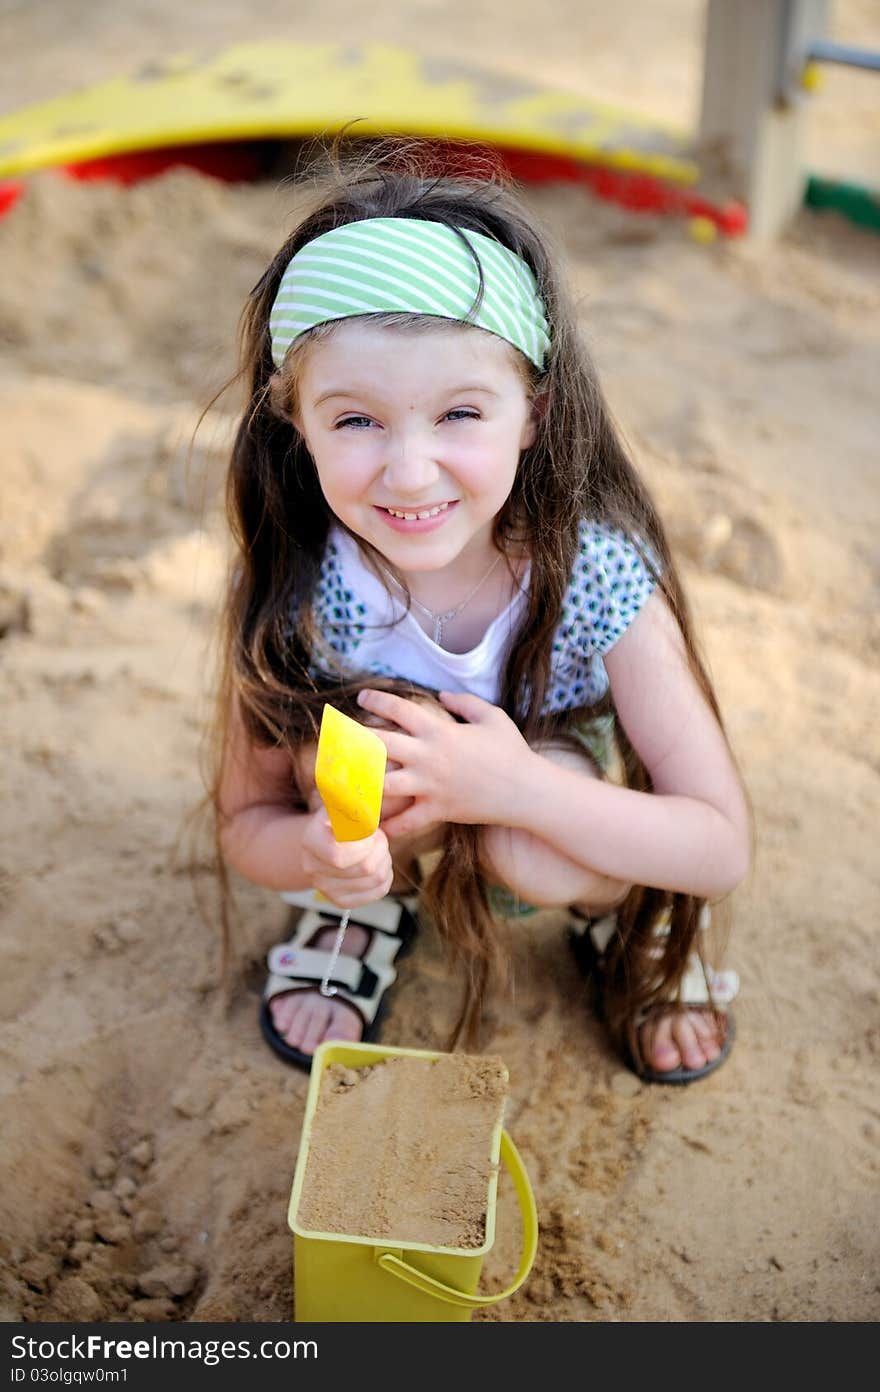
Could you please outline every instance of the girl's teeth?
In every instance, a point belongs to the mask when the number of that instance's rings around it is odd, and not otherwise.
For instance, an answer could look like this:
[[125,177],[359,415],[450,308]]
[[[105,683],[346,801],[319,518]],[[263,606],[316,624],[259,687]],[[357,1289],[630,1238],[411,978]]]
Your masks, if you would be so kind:
[[404,512],[396,510],[390,508],[386,509],[391,515],[406,520],[423,520],[437,515],[447,509],[449,503],[444,503],[432,509],[416,512]]

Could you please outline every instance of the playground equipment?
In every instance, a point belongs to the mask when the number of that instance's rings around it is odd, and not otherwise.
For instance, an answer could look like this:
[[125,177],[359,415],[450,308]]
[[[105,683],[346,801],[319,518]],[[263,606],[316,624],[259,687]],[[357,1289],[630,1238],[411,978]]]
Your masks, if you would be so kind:
[[832,206],[867,226],[880,225],[877,195],[856,186],[808,176],[802,151],[805,103],[823,63],[878,69],[880,55],[824,40],[829,0],[708,0],[701,110],[696,132],[681,131],[573,94],[484,70],[469,62],[432,58],[384,45],[251,43],[210,54],[181,55],[145,65],[131,74],[0,118],[0,216],[21,196],[24,176],[41,168],[58,167],[76,179],[110,178],[129,184],[181,163],[225,179],[255,178],[269,171],[278,143],[330,137],[349,125],[352,135],[406,134],[430,138],[458,154],[486,147],[522,182],[571,181],[630,210],[687,219],[692,236],[704,242],[726,235],[776,236],[804,201],[815,207]]
[[[880,192],[874,191],[860,184],[812,175],[808,178],[804,202],[809,206],[819,209],[827,208],[838,212],[853,222],[880,232]],[[808,91],[816,90],[820,84],[820,65],[825,64],[839,65],[875,72],[880,71],[880,54],[863,49],[824,41],[813,41],[809,48],[802,82]]]
[[466,144],[473,154],[487,147],[518,179],[541,182],[560,180],[579,182],[599,196],[633,210],[710,220],[720,233],[733,236],[745,228],[744,210],[726,200],[711,200],[696,186],[700,174],[688,133],[569,93],[492,73],[466,62],[434,59],[383,45],[242,44],[210,56],[184,55],[82,91],[30,107],[0,119],[0,179],[8,180],[0,195],[10,207],[22,190],[21,176],[53,166],[78,179],[111,178],[127,184],[182,163],[226,179],[258,177],[271,158],[272,143],[332,135],[351,122],[354,135],[408,134],[430,138],[461,155]]
[[694,183],[699,171],[688,150],[687,134],[570,94],[492,73],[465,62],[434,59],[385,45],[249,43],[210,56],[182,55],[161,64],[151,63],[127,76],[14,113],[0,120],[0,177],[139,151],[220,141],[291,139],[330,134],[356,119],[358,135],[415,134],[448,141],[465,140],[570,157],[615,168],[648,173],[675,183]]
[[818,64],[825,63],[856,67],[867,71],[880,69],[880,55],[861,48],[815,39],[810,45],[807,54],[808,62]]
[[820,65],[832,62],[869,70],[880,69],[880,55],[824,40],[829,0],[708,0],[702,103],[697,141],[701,167],[748,207],[749,231],[757,237],[773,237],[781,231],[804,201],[812,207],[834,207],[857,222],[880,229],[880,198],[866,189],[809,176],[803,151],[805,103],[816,87]]

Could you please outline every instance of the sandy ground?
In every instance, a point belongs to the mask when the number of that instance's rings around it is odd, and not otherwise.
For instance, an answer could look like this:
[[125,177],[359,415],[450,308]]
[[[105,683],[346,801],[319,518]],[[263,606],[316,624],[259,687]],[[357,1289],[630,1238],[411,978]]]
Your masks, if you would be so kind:
[[[0,1200],[0,1307],[3,1319],[286,1320],[291,1312],[290,1241],[285,1219],[308,1080],[267,1051],[256,1028],[262,957],[284,919],[273,895],[240,883],[234,972],[228,1003],[218,989],[218,932],[200,917],[185,865],[184,818],[200,797],[199,748],[207,711],[208,641],[225,555],[217,498],[233,400],[211,412],[188,466],[186,446],[198,413],[232,369],[237,311],[291,217],[295,191],[219,185],[179,172],[129,191],[40,177],[0,228],[0,407],[2,411],[3,785],[0,1126],[5,1173]],[[535,918],[515,932],[516,994],[493,1004],[486,1047],[505,1058],[512,1082],[507,1121],[535,1184],[542,1234],[535,1270],[521,1293],[478,1318],[561,1321],[876,1320],[880,1307],[876,1198],[880,1168],[880,959],[878,955],[878,426],[880,241],[834,218],[803,215],[778,246],[693,245],[678,225],[632,219],[566,187],[529,195],[562,244],[613,406],[667,514],[755,811],[758,853],[750,882],[736,894],[729,961],[743,976],[732,1059],[714,1078],[686,1091],[642,1087],[611,1055],[567,951],[558,915]],[[376,32],[436,53],[480,52],[482,61],[690,122],[698,105],[701,4],[694,0],[614,6],[558,0],[552,24],[534,25],[533,7],[511,2],[509,28],[497,34],[491,4],[371,5]],[[292,7],[267,1],[182,7],[163,1],[28,6],[0,2],[0,45],[23,56],[5,70],[4,109],[118,72],[143,57],[266,34],[315,39],[353,31],[359,7],[335,0]],[[402,969],[384,1042],[440,1048],[459,995],[430,927]],[[877,86],[834,75],[810,130],[817,167],[876,175]],[[509,1188],[502,1184],[498,1239],[484,1274],[499,1286],[516,1264],[517,1225]],[[875,6],[851,0],[833,7],[835,37],[880,47]]]

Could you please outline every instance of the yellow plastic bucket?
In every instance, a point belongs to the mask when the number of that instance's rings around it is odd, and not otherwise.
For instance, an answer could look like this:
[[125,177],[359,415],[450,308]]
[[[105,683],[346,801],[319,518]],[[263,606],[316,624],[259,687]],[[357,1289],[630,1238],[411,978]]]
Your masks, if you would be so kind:
[[[493,1166],[488,1185],[485,1240],[480,1248],[464,1249],[421,1245],[415,1242],[382,1243],[373,1238],[307,1230],[296,1221],[307,1163],[311,1132],[323,1068],[334,1062],[353,1069],[398,1056],[432,1059],[442,1056],[436,1052],[329,1041],[316,1048],[288,1216],[289,1225],[294,1234],[294,1318],[300,1322],[413,1322],[468,1321],[474,1308],[497,1303],[510,1296],[525,1281],[535,1258],[538,1233],[537,1214],[530,1182],[517,1150],[499,1121],[492,1138],[491,1158]],[[517,1275],[503,1291],[486,1296],[476,1293],[484,1257],[493,1245],[499,1162],[504,1165],[513,1180],[522,1219],[522,1251]]]

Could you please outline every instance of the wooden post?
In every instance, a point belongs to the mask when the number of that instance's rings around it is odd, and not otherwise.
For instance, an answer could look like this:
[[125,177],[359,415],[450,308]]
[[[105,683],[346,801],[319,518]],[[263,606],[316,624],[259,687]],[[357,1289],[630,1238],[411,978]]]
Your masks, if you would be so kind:
[[802,204],[807,176],[802,149],[804,92],[800,79],[811,43],[822,36],[827,20],[828,0],[708,0],[702,103],[698,139],[698,157],[710,176],[720,179],[731,196],[743,199],[749,208],[749,235],[758,238],[775,237]]

